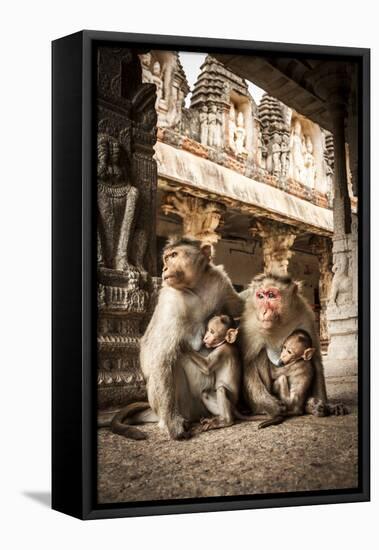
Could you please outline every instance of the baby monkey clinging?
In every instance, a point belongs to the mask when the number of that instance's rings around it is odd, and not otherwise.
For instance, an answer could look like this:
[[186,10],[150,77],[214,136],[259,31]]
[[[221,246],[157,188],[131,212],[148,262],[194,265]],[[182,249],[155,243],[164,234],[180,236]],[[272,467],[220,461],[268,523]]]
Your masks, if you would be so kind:
[[[286,411],[285,416],[294,416],[304,414],[304,410],[305,404],[311,384],[314,372],[311,360],[316,348],[312,347],[312,341],[310,335],[305,331],[301,329],[297,329],[290,334],[285,341],[282,348],[279,362],[277,367],[271,365],[271,377],[273,381],[272,391],[286,406]],[[284,420],[284,416],[280,415],[261,423],[259,427],[264,428],[274,424],[279,424]]]
[[212,317],[209,321],[206,332],[202,341],[207,348],[212,350],[206,358],[195,351],[191,351],[191,357],[203,373],[214,377],[211,390],[202,392],[202,401],[209,412],[217,416],[210,419],[204,419],[202,423],[204,430],[224,427],[232,425],[235,417],[246,419],[236,409],[239,391],[241,374],[238,349],[233,345],[237,337],[238,330],[232,318],[227,315],[220,315]]

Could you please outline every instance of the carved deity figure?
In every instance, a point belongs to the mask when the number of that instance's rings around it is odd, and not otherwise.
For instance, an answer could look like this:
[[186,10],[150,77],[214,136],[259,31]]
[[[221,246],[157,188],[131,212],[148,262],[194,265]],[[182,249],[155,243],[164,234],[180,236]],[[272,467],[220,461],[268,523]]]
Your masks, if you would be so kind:
[[150,53],[140,54],[140,58],[142,70],[142,82],[145,83],[153,83],[153,75],[151,71],[151,62],[152,58]]
[[207,145],[208,143],[208,108],[206,105],[202,105],[202,110],[199,115],[200,127],[200,141],[202,145]]
[[216,146],[217,144],[217,106],[212,104],[210,112],[208,114],[208,145],[212,147]]
[[230,108],[229,115],[229,137],[228,135],[229,146],[232,151],[235,152],[236,148],[235,142],[236,120],[236,116],[235,109],[233,104],[232,103]]
[[305,180],[304,182],[308,187],[313,188],[314,186],[316,174],[315,159],[313,153],[313,144],[310,136],[306,136],[305,141],[304,167],[305,169]]
[[241,111],[238,113],[237,120],[237,127],[235,130],[235,144],[236,154],[240,154],[245,151],[245,147],[246,132],[244,122],[244,117],[242,112]]
[[279,176],[281,172],[281,139],[280,135],[275,133],[273,137],[272,148],[271,147],[272,153],[272,172],[275,176]]
[[294,124],[291,134],[290,141],[290,149],[292,153],[292,174],[294,179],[298,181],[302,180],[304,169],[303,144],[302,126],[299,120],[297,119]]
[[119,142],[114,138],[106,134],[99,134],[97,146],[97,180],[98,224],[98,250],[99,264],[110,269],[125,271],[131,264],[129,260],[129,247],[132,237],[132,231],[139,192],[136,187],[131,185],[120,162],[121,147]]
[[161,77],[161,68],[160,64],[157,60],[153,66],[152,82],[156,85],[156,99],[155,108],[157,109],[162,98],[163,90],[163,81]]
[[289,139],[288,135],[284,134],[282,137],[281,150],[280,160],[281,166],[281,173],[282,177],[286,177],[288,173],[289,167],[289,155],[290,151],[289,146]]
[[348,253],[344,252],[335,255],[334,264],[332,270],[334,274],[332,282],[331,292],[330,296],[330,300],[336,307],[341,305],[345,302],[349,289],[351,292],[351,284],[349,280],[349,260]]

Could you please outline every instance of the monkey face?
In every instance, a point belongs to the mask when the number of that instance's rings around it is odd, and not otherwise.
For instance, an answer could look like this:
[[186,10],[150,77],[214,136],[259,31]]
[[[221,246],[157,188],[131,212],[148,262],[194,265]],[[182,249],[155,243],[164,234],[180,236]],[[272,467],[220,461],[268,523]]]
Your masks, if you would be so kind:
[[180,245],[165,249],[163,257],[163,263],[164,265],[162,275],[164,286],[169,286],[178,290],[194,287],[210,260],[210,256],[208,256],[208,248],[202,247],[200,250],[190,245]]
[[306,347],[304,344],[297,336],[291,336],[284,342],[280,357],[280,365],[286,365],[292,363],[300,359],[303,359],[307,361],[310,361],[316,348]]
[[282,298],[280,290],[276,287],[272,286],[262,286],[257,289],[255,293],[255,300],[257,307],[258,317],[264,330],[270,329],[273,325],[279,321],[282,309]]
[[227,332],[228,332],[228,327],[223,324],[219,317],[215,317],[208,322],[207,330],[204,336],[203,341],[204,345],[208,348],[213,348],[225,341]]

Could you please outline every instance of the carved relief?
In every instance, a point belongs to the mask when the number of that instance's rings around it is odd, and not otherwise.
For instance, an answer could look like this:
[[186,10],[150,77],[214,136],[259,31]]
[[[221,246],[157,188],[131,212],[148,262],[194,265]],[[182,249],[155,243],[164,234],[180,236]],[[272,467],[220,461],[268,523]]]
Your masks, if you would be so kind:
[[[142,398],[144,394],[144,385],[138,362],[139,340],[149,312],[152,285],[151,276],[155,274],[155,234],[150,222],[150,213],[155,210],[156,174],[156,164],[153,159],[157,117],[155,109],[157,88],[153,73],[148,73],[152,56],[145,54],[141,61],[126,49],[99,48],[98,71],[98,134],[97,193],[98,215],[98,365],[99,407],[122,403],[131,398]],[[143,70],[145,79],[152,83],[141,84]]]
[[98,138],[98,163],[97,167],[98,187],[98,211],[99,265],[110,269],[121,270],[126,270],[130,265],[129,251],[138,197],[138,189],[128,182],[129,174],[125,172],[126,164],[120,165],[121,144],[110,135],[99,133]]
[[293,253],[291,248],[299,231],[295,227],[285,225],[268,219],[258,218],[251,223],[249,230],[252,235],[260,238],[263,251],[264,267],[265,272],[274,272],[280,274],[287,274],[289,261]]
[[330,298],[332,305],[339,307],[349,302],[349,292],[351,289],[351,279],[349,276],[349,256],[348,251],[344,253],[336,253],[334,259],[334,264],[332,270],[334,274],[333,278]]
[[264,93],[258,108],[259,118],[261,127],[260,138],[260,145],[261,150],[258,161],[261,167],[278,178],[280,177],[284,178],[288,175],[289,163],[289,129],[287,108],[278,100]]
[[220,235],[215,232],[219,226],[222,215],[226,208],[223,205],[213,202],[179,193],[169,193],[165,195],[162,201],[162,210],[166,215],[170,213],[180,216],[183,221],[183,236],[195,238],[203,242],[214,244],[220,239]]
[[319,289],[320,311],[320,340],[323,351],[327,351],[330,339],[327,315],[327,310],[330,300],[333,275],[332,268],[332,241],[328,238],[313,236],[311,243],[312,252],[317,256],[319,264]]
[[235,149],[237,154],[241,154],[246,151],[245,147],[246,137],[246,133],[245,126],[244,117],[242,112],[239,112],[237,118],[237,126],[235,130]]

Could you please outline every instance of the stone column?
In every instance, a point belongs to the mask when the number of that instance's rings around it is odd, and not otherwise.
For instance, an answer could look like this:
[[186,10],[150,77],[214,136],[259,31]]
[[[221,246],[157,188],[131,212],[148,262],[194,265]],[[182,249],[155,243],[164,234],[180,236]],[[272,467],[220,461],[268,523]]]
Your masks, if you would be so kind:
[[294,227],[290,226],[271,220],[260,218],[254,220],[250,227],[250,233],[254,236],[259,236],[261,240],[262,244],[264,264],[264,271],[268,273],[272,272],[283,275],[287,274],[289,261],[293,253],[291,248],[299,231]]
[[98,408],[114,407],[145,396],[145,386],[139,366],[139,341],[151,311],[151,303],[154,296],[155,264],[155,229],[150,221],[155,218],[155,201],[157,174],[156,163],[153,157],[156,138],[155,84],[142,84],[140,61],[133,51],[126,48],[98,48],[97,112],[98,136],[97,161],[97,222],[98,244],[97,248],[98,334]]
[[312,239],[312,251],[317,256],[319,264],[319,288],[320,310],[320,340],[322,351],[327,352],[330,340],[327,316],[327,308],[329,301],[333,276],[332,269],[333,262],[332,259],[332,242],[330,238],[317,236]]
[[341,95],[338,102],[330,102],[333,125],[334,149],[334,202],[333,206],[334,222],[333,253],[333,278],[330,299],[327,311],[328,325],[330,336],[330,343],[326,365],[326,374],[331,375],[345,375],[356,374],[358,349],[357,345],[358,329],[357,278],[357,225],[356,220],[352,221],[351,202],[348,189],[348,181],[345,136],[345,121],[346,117],[345,104],[341,102]]
[[216,244],[221,237],[216,231],[220,224],[222,216],[226,209],[223,205],[181,193],[167,193],[164,197],[162,203],[162,209],[165,214],[171,213],[180,216],[183,221],[183,236],[197,239],[205,243]]

